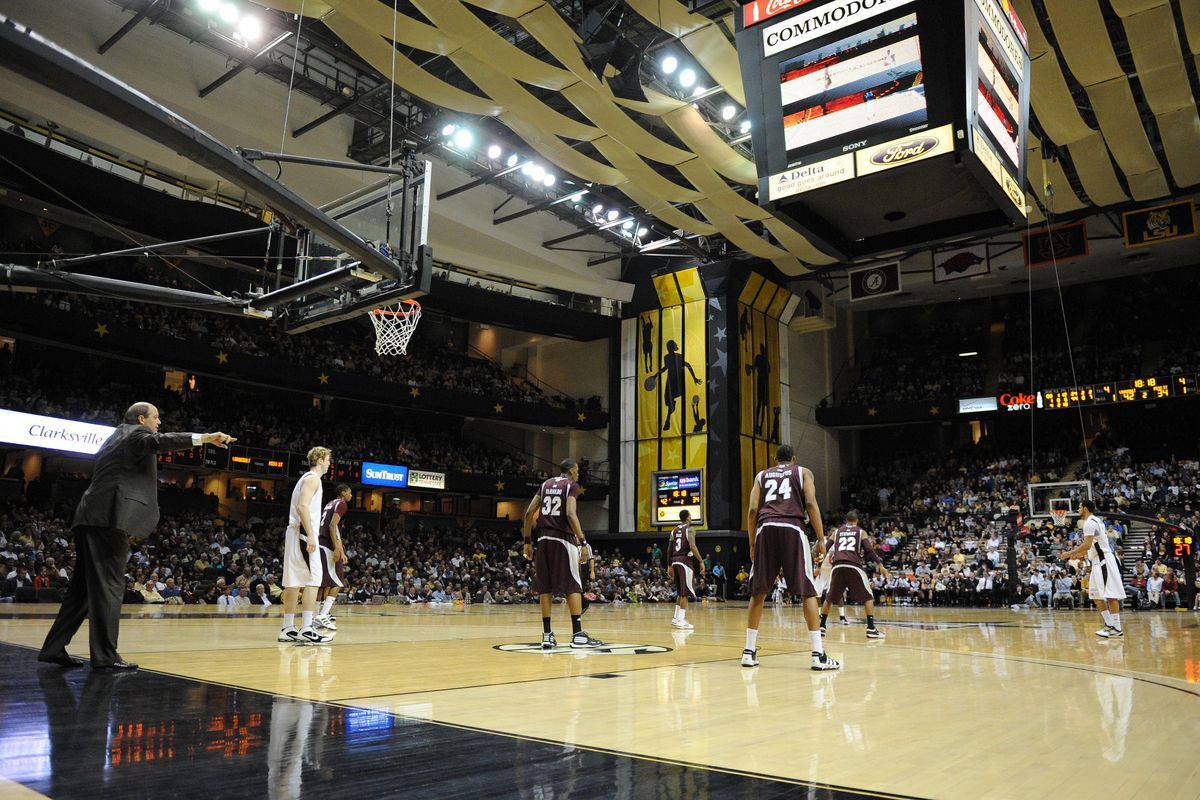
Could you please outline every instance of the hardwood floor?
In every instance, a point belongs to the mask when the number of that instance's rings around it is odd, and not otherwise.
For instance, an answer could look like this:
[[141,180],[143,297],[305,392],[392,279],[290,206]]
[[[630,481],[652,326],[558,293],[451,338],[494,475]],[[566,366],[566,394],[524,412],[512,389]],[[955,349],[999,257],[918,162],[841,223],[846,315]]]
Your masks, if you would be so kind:
[[[691,633],[670,628],[671,606],[592,607],[584,627],[609,645],[600,652],[536,649],[541,627],[536,607],[340,607],[337,639],[328,648],[276,644],[279,608],[226,615],[211,607],[127,607],[121,630],[121,655],[144,666],[137,674],[114,677],[35,664],[34,654],[57,609],[46,605],[0,606],[0,777],[0,797],[341,797],[717,798],[816,797],[1026,798],[1031,797],[1200,798],[1200,763],[1193,757],[1200,726],[1200,615],[1189,612],[1125,614],[1125,640],[1097,639],[1098,614],[997,609],[882,609],[876,619],[889,638],[867,641],[863,624],[830,625],[826,648],[846,663],[839,673],[811,672],[806,628],[798,608],[767,609],[759,639],[761,667],[740,668],[745,606],[719,603],[690,611]],[[564,606],[558,605],[554,623],[563,642],[570,629]],[[86,657],[86,631],[80,631],[71,652]]]

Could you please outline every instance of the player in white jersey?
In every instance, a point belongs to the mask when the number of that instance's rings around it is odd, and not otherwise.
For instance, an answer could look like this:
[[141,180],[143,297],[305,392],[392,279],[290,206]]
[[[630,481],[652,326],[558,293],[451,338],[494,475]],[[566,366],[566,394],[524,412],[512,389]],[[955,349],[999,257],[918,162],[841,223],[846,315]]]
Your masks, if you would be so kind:
[[1099,637],[1112,639],[1123,637],[1123,628],[1120,616],[1121,603],[1126,597],[1119,563],[1112,548],[1103,520],[1095,514],[1095,503],[1088,498],[1079,502],[1080,518],[1084,538],[1078,548],[1060,553],[1059,558],[1064,561],[1086,557],[1092,562],[1089,585],[1089,596],[1094,600],[1104,619],[1105,627],[1095,632]]
[[[331,452],[328,448],[314,447],[306,454],[309,467],[294,487],[289,508],[289,522],[285,534],[283,566],[283,624],[277,641],[307,644],[326,644],[333,640],[333,634],[317,632],[313,626],[318,593],[323,581],[322,561],[318,548],[319,527],[322,505],[321,478],[329,468]],[[295,624],[295,614],[298,601],[301,597],[302,625],[298,630]]]

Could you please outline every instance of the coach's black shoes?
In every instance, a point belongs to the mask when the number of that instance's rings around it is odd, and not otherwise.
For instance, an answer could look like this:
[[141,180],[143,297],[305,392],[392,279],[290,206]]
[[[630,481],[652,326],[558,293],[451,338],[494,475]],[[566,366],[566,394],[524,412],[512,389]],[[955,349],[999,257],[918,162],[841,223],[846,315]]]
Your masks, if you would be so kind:
[[812,657],[811,669],[814,671],[820,671],[837,670],[841,668],[842,664],[838,661],[829,657],[827,653],[817,653],[813,652]]
[[597,639],[591,637],[585,632],[581,631],[573,635],[571,642],[571,648],[576,649],[594,649],[603,646],[603,642]]
[[552,633],[544,633],[542,637],[541,646],[541,650],[551,650],[557,647],[557,642],[554,634]]
[[105,673],[123,673],[135,671],[139,669],[138,664],[119,659],[118,661],[104,665],[92,665],[93,671]]
[[741,667],[755,667],[759,665],[759,661],[757,658],[757,650],[745,649],[744,648],[741,659]]
[[37,661],[44,663],[48,663],[67,668],[84,666],[88,664],[87,660],[69,655],[65,651],[57,655],[49,656],[38,654]]

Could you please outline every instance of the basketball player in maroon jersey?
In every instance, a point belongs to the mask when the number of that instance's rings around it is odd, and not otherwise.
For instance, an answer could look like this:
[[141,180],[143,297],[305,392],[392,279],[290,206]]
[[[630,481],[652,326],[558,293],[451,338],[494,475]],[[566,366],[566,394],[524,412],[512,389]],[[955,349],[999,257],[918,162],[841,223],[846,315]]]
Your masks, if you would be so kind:
[[702,576],[705,572],[704,563],[695,542],[695,538],[691,523],[690,512],[685,509],[679,513],[680,524],[673,529],[669,537],[667,557],[668,567],[678,594],[677,604],[672,624],[676,628],[691,630],[695,627],[686,621],[686,615],[689,599],[696,599],[694,584],[694,565],[698,564]]
[[348,504],[354,493],[348,484],[339,484],[335,490],[335,498],[324,506],[319,529],[318,548],[324,570],[321,591],[321,603],[314,621],[318,626],[331,630],[337,630],[335,618],[331,614],[333,604],[340,589],[345,587],[344,566],[348,562],[341,536],[341,522],[348,514]]
[[781,571],[790,592],[801,597],[811,642],[811,669],[816,670],[837,670],[842,665],[825,653],[818,620],[817,594],[813,574],[814,561],[809,546],[808,525],[815,529],[818,561],[825,556],[824,529],[811,471],[796,464],[792,447],[786,444],[777,447],[777,466],[758,472],[750,493],[747,525],[751,557],[750,599],[745,647],[741,662],[743,667],[757,667],[757,635],[765,599]]
[[[561,475],[544,481],[526,510],[522,532],[525,558],[534,561],[535,575],[533,586],[540,598],[543,625],[542,650],[552,650],[558,645],[551,629],[552,594],[565,594],[574,632],[570,646],[575,649],[590,649],[602,646],[602,642],[592,638],[581,629],[582,587],[580,576],[580,566],[587,543],[576,513],[576,505],[580,490],[578,483],[579,467],[575,461],[568,458],[560,463]],[[535,556],[531,535],[535,517],[539,534]]]
[[842,598],[846,593],[852,602],[860,602],[864,604],[867,617],[867,639],[885,639],[884,633],[875,627],[873,594],[870,583],[865,571],[864,555],[879,565],[884,579],[890,577],[875,549],[872,541],[859,526],[857,512],[851,511],[844,516],[844,524],[835,530],[827,543],[827,547],[831,552],[832,567],[828,592],[820,616],[820,631],[823,636],[826,631],[826,621],[832,606],[832,598]]

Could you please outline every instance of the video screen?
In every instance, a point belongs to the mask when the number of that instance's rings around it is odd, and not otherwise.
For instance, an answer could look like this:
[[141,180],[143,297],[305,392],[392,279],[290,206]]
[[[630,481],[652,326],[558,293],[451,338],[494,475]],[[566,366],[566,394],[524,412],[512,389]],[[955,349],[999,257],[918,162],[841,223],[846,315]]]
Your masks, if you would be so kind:
[[897,131],[902,134],[929,122],[917,17],[914,13],[855,34],[780,63],[781,101],[786,146],[789,162],[810,152],[824,142],[831,146],[850,137]]
[[693,524],[703,524],[702,469],[681,471],[657,472],[652,475],[654,486],[653,502],[655,508],[652,521],[654,526],[673,526],[679,524],[679,512],[686,509],[691,515],[690,519]]
[[982,22],[979,31],[978,53],[979,75],[976,102],[978,117],[1014,167],[1020,166],[1019,139],[1020,124],[1019,83],[991,32]]

